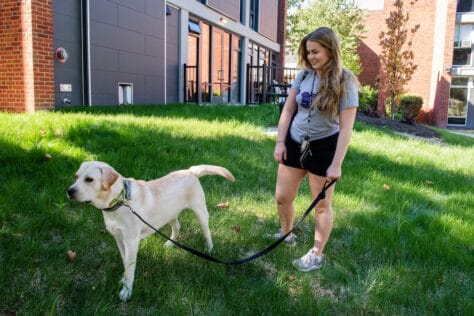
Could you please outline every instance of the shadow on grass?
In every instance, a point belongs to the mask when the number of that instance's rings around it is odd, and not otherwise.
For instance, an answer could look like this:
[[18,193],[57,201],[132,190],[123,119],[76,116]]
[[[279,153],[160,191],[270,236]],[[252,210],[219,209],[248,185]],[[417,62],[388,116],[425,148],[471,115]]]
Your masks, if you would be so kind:
[[[410,265],[443,265],[466,270],[473,260],[471,240],[459,238],[455,221],[467,226],[474,221],[474,215],[466,209],[474,209],[474,199],[471,194],[474,183],[474,177],[457,172],[442,170],[428,163],[412,165],[390,161],[384,156],[362,152],[352,148],[347,156],[344,167],[346,171],[344,178],[339,185],[338,191],[345,195],[358,197],[363,205],[367,205],[367,212],[362,205],[355,213],[346,213],[353,233],[347,246],[359,256],[362,263],[367,255],[377,258],[377,253],[383,253],[383,260],[389,263],[404,262]],[[347,237],[346,227],[340,227],[334,231],[334,235]],[[384,184],[389,185],[389,189],[384,190]],[[452,204],[460,206],[453,210]],[[454,221],[446,220],[451,217]]]
[[[98,299],[91,287],[105,287],[106,304],[114,309],[128,308],[109,302],[117,299],[118,287],[116,283],[122,272],[119,253],[111,236],[102,233],[103,223],[99,212],[90,206],[69,204],[65,192],[81,162],[63,152],[51,152],[53,159],[45,159],[45,149],[40,146],[32,150],[25,150],[8,141],[2,140],[0,146],[2,172],[0,178],[4,184],[1,189],[2,252],[0,258],[4,271],[0,280],[4,284],[11,284],[14,289],[5,287],[0,294],[8,300],[0,306],[0,310],[11,310],[26,305],[19,293],[32,295],[30,299],[37,302],[39,310],[47,310],[56,295],[69,304],[61,310],[72,312],[86,306],[91,310]],[[358,198],[372,207],[367,213],[361,205],[355,212],[337,216],[348,216],[348,226],[336,226],[328,248],[329,256],[344,258],[348,261],[337,259],[321,272],[321,278],[331,284],[334,279],[348,287],[347,279],[342,281],[335,277],[336,264],[353,266],[349,278],[364,277],[373,266],[403,265],[408,271],[449,266],[456,271],[468,271],[472,262],[472,245],[461,239],[443,218],[446,200],[455,194],[469,196],[473,186],[473,178],[454,172],[443,170],[429,163],[415,166],[388,161],[385,157],[351,149],[346,159],[344,179],[339,183],[336,193]],[[139,309],[144,305],[163,305],[163,311],[188,313],[194,311],[223,313],[233,311],[263,314],[275,307],[274,312],[295,312],[302,315],[319,310],[348,311],[345,305],[360,306],[357,297],[341,302],[344,297],[329,298],[332,308],[321,304],[322,297],[300,305],[301,295],[288,284],[288,276],[295,271],[283,263],[297,256],[309,245],[302,245],[296,250],[278,249],[258,263],[236,267],[225,267],[208,263],[173,250],[155,249],[145,245],[140,254],[134,295],[140,299],[128,305]],[[216,203],[220,197],[259,194],[273,196],[276,170],[272,155],[273,140],[258,141],[236,136],[221,136],[197,139],[130,124],[94,124],[74,126],[66,131],[62,137],[69,147],[82,148],[96,159],[108,162],[124,176],[147,180],[163,176],[171,171],[202,163],[221,165],[232,171],[237,181],[231,184],[219,177],[206,177],[202,179],[206,194],[217,198],[207,203]],[[212,230],[216,245],[226,246],[215,251],[220,259],[237,259],[247,245],[232,237],[229,230],[218,227]],[[196,227],[190,227],[192,234],[183,233],[183,242],[202,250],[201,231]],[[75,244],[85,253],[73,264],[66,264],[64,253]],[[472,214],[463,209],[453,215],[464,222],[472,222]],[[64,211],[84,209],[85,214],[75,221]],[[237,225],[244,215],[227,211]],[[215,113],[202,113],[202,119],[213,121]],[[471,198],[458,203],[463,207],[472,207]],[[392,186],[391,191],[384,191],[381,186],[388,180]],[[428,188],[423,187],[427,176],[435,183]],[[38,277],[39,285],[32,281],[38,274],[39,270],[47,277]],[[265,247],[268,242],[260,238],[254,242]],[[28,276],[20,279],[15,276],[21,271]],[[173,109],[173,117],[184,115]],[[436,280],[419,280],[430,284]],[[33,197],[22,192],[34,193]],[[193,280],[189,286],[186,280]]]

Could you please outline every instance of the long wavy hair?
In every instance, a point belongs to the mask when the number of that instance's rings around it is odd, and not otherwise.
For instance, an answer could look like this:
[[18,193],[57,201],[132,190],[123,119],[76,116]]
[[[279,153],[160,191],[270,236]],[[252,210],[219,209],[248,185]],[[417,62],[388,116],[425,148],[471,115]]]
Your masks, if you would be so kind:
[[340,42],[335,32],[331,29],[327,27],[321,27],[306,35],[301,41],[298,50],[298,60],[301,67],[308,69],[313,69],[308,59],[308,52],[306,48],[307,41],[312,41],[317,42],[326,49],[329,57],[328,61],[319,72],[320,78],[318,89],[318,93],[315,98],[312,105],[322,111],[331,113],[333,119],[338,115],[339,105],[341,97],[345,94],[345,80],[355,80],[354,83],[359,84],[357,79],[350,70],[343,68],[341,53]]

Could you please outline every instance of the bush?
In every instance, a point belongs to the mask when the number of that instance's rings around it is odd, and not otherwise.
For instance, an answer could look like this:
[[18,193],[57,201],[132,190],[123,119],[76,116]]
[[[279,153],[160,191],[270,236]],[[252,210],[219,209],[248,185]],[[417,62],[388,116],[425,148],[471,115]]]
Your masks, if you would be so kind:
[[377,113],[378,97],[378,90],[377,90],[369,85],[364,85],[359,91],[359,110],[368,115],[372,115]]
[[415,120],[419,113],[423,103],[423,100],[421,96],[409,94],[405,94],[400,96],[399,104],[398,107],[398,111],[401,115],[401,121],[406,123],[413,124]]

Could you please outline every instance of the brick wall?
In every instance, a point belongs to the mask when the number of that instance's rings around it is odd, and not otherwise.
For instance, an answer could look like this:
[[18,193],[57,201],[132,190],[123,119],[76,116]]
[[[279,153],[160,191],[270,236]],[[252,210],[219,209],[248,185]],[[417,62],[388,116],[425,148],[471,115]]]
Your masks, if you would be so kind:
[[53,0],[43,0],[41,1],[32,1],[32,21],[33,43],[33,50],[34,76],[35,80],[34,84],[35,92],[35,109],[49,109],[54,108],[54,60],[53,23]]
[[[421,24],[413,39],[414,62],[418,67],[409,83],[405,86],[406,92],[420,95],[424,102],[420,120],[427,123],[441,127],[445,127],[447,123],[447,114],[450,84],[451,78],[446,69],[452,62],[455,17],[456,13],[456,0],[443,1],[419,0],[412,6],[405,0],[405,12],[407,8],[410,14],[408,24],[410,28],[416,24]],[[381,49],[379,45],[379,35],[381,31],[387,29],[385,20],[389,15],[390,11],[394,10],[393,1],[385,1],[384,9],[377,11],[368,11],[366,22],[368,31],[367,36],[361,43],[359,50],[363,67],[363,71],[359,77],[362,84],[368,84],[379,87],[379,111],[383,111],[385,98],[383,94],[381,85],[384,73],[379,56]]]
[[52,0],[34,1],[20,0],[3,0],[0,5],[0,110],[15,112],[33,112],[38,109],[49,109],[54,107],[54,78],[53,57]]

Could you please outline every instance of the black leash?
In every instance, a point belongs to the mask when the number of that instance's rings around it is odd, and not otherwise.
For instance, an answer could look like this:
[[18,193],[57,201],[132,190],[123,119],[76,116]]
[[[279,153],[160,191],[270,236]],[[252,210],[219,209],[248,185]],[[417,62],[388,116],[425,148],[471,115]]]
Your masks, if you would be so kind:
[[266,254],[275,248],[300,225],[307,216],[320,200],[324,199],[325,197],[326,190],[334,184],[337,180],[332,180],[330,183],[326,182],[322,190],[314,200],[298,221],[288,233],[283,236],[278,240],[266,248],[259,252],[249,257],[237,260],[227,261],[223,261],[189,247],[169,238],[169,237],[159,231],[146,221],[127,204],[124,204],[124,206],[128,207],[132,213],[138,217],[142,222],[161,236],[174,244],[182,249],[206,260],[218,263],[229,265],[236,265],[246,263],[256,259]]

